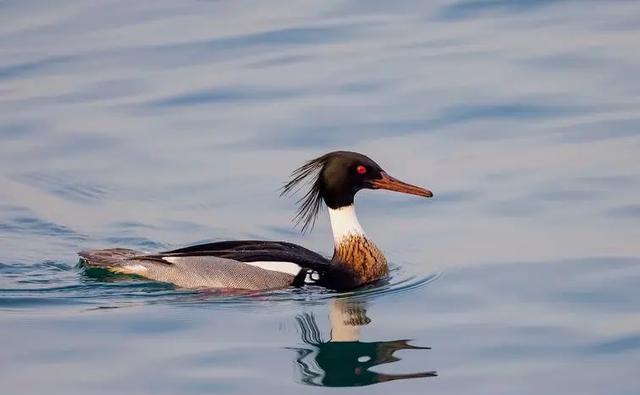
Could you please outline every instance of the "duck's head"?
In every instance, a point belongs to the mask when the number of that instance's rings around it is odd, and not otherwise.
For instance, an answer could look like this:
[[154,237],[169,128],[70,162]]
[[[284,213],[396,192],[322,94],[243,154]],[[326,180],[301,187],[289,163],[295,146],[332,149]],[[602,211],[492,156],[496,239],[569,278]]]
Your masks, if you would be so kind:
[[292,172],[290,181],[283,188],[282,193],[285,194],[299,187],[303,181],[308,180],[310,184],[310,189],[298,202],[300,206],[296,218],[297,222],[301,224],[303,231],[313,226],[322,201],[330,208],[336,209],[354,204],[354,195],[362,189],[383,189],[426,197],[433,197],[432,192],[423,188],[403,182],[389,175],[374,161],[363,154],[347,151],[334,151],[309,161],[302,166]]

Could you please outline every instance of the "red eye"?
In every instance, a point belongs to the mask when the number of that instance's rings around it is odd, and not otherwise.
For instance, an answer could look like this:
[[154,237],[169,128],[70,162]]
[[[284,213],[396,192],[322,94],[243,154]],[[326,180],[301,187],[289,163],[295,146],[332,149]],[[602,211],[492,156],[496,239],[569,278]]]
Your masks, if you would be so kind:
[[367,172],[367,168],[365,166],[361,165],[358,165],[356,169],[357,173],[361,174],[365,174]]

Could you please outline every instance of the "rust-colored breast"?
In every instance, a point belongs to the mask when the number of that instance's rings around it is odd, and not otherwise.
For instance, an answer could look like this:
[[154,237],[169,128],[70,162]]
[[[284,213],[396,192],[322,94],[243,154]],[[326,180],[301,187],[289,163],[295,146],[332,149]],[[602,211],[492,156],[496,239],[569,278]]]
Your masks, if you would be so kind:
[[377,280],[386,276],[389,272],[387,262],[385,257],[375,244],[362,235],[351,235],[346,237],[335,247],[334,254],[332,261],[336,263],[349,266],[357,276],[360,284],[363,284]]

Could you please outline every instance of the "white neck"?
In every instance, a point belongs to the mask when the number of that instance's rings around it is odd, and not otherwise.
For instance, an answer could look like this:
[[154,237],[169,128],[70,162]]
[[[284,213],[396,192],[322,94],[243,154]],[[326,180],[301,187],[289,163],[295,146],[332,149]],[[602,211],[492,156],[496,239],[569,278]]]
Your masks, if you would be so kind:
[[353,204],[351,205],[334,209],[329,208],[329,213],[331,225],[335,243],[338,244],[346,237],[353,235],[358,235],[365,236],[365,233],[358,220],[355,211]]

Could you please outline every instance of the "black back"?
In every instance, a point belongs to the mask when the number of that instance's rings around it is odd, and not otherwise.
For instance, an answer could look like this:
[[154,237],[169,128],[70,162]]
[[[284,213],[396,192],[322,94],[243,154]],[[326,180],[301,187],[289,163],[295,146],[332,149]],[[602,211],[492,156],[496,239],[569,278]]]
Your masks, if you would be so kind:
[[292,262],[306,268],[311,268],[315,269],[329,264],[329,260],[321,255],[296,244],[280,241],[242,240],[232,241],[225,241],[202,244],[163,252],[157,255],[163,257],[208,256],[213,256],[231,259],[243,262],[269,261]]

